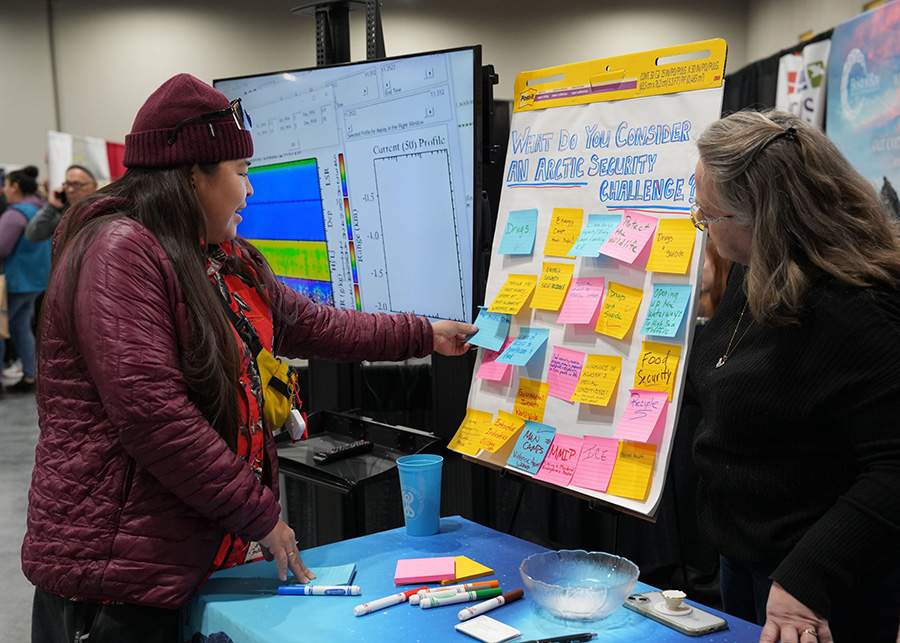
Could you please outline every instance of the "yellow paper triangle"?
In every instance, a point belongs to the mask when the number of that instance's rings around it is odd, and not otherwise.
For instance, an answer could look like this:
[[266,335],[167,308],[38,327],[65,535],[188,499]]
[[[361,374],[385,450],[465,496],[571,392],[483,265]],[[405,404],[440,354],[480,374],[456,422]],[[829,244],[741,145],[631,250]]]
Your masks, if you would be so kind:
[[488,575],[493,573],[492,569],[473,560],[465,556],[455,556],[455,571],[456,577],[452,580],[442,580],[441,584],[446,585],[463,581],[482,576]]

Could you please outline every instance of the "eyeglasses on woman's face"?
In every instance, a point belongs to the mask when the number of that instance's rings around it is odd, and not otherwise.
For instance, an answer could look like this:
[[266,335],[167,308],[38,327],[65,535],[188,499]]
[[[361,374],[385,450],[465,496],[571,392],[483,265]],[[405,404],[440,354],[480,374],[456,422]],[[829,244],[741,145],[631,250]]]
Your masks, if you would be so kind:
[[690,213],[691,220],[696,229],[703,231],[709,225],[722,222],[733,217],[732,215],[727,215],[712,219],[706,219],[702,209],[697,203],[691,204]]
[[194,122],[217,119],[231,114],[239,130],[249,130],[252,126],[252,122],[249,114],[243,110],[240,97],[231,101],[230,106],[221,110],[188,118],[176,124],[173,129],[170,137],[166,143],[173,146],[180,131],[184,126]]

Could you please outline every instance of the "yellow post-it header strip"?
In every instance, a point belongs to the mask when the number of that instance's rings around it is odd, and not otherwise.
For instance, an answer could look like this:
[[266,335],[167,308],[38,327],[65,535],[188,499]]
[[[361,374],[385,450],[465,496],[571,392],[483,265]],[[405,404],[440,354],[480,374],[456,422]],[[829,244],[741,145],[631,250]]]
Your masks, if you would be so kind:
[[721,86],[723,81],[727,46],[723,38],[702,41],[608,58],[576,63],[520,73],[515,80],[515,112],[659,95]]

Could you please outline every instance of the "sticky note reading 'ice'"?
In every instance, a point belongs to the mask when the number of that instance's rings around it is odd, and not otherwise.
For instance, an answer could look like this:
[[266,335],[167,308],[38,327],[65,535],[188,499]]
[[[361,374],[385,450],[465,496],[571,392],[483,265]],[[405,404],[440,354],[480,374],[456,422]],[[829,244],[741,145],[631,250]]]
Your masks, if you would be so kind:
[[525,421],[521,418],[502,410],[498,410],[498,416],[491,425],[487,428],[478,445],[480,448],[493,453],[503,446],[514,434],[523,427]]
[[624,338],[633,324],[643,297],[644,291],[613,282],[609,282],[608,291],[595,328],[598,333],[605,334],[620,339]]
[[533,291],[537,280],[537,276],[533,275],[510,274],[488,310],[495,313],[500,313],[517,314]]
[[500,351],[508,335],[510,323],[510,315],[503,313],[492,313],[483,306],[479,306],[479,312],[475,321],[478,331],[466,340],[471,344],[495,351]]
[[517,366],[525,366],[528,362],[541,348],[547,340],[549,333],[549,329],[530,328],[524,327],[520,329],[519,334],[515,339],[501,354],[496,361]]
[[565,264],[544,262],[542,272],[530,307],[534,308],[552,310],[558,310],[566,294],[574,269],[574,264]]
[[582,439],[562,434],[556,434],[552,443],[535,478],[564,487],[569,485],[576,468],[582,447]]
[[570,401],[577,385],[585,359],[585,353],[555,346],[553,352],[548,369],[547,381],[549,388],[548,395],[564,400]]
[[689,267],[697,232],[692,223],[688,218],[682,219],[660,219],[655,234],[651,251],[646,268],[647,271],[661,272],[679,274],[685,274]]
[[499,255],[528,255],[533,253],[537,227],[538,209],[517,210],[509,213],[498,250]]
[[609,402],[620,375],[622,367],[622,356],[614,356],[589,354],[583,367],[579,381],[572,397],[572,401],[602,406],[606,406]]
[[675,377],[682,350],[682,346],[644,341],[637,362],[634,383],[635,388],[646,390],[667,391],[667,400],[672,401]]
[[597,257],[600,249],[621,221],[622,215],[611,215],[589,214],[588,221],[577,240],[569,252],[569,256],[582,257]]
[[653,294],[648,307],[648,311],[641,330],[642,334],[674,337],[681,326],[692,291],[692,284],[664,284],[656,283],[654,287]]
[[524,420],[536,422],[542,422],[545,408],[548,391],[548,387],[547,383],[525,378],[519,378],[519,386],[514,405],[514,414]]
[[613,473],[607,490],[608,494],[642,501],[646,498],[657,450],[657,445],[632,442],[621,442]]
[[636,212],[626,211],[620,223],[600,249],[600,253],[612,257],[629,264],[633,263],[641,253],[654,233],[658,219]]
[[523,471],[533,474],[537,473],[554,438],[556,431],[554,427],[531,421],[527,421],[509,458],[507,464]]
[[667,393],[663,391],[648,391],[631,389],[629,401],[613,435],[616,439],[647,443],[652,442],[658,444],[665,426],[667,408],[668,404]]
[[493,418],[492,414],[478,410],[467,408],[465,416],[459,428],[446,448],[470,455],[477,455],[481,439],[491,425]]
[[505,348],[509,346],[515,338],[507,337],[500,351],[493,351],[485,348],[482,359],[475,377],[491,381],[502,381],[507,375],[511,367],[507,364],[498,362],[496,360]]
[[602,492],[606,492],[617,456],[619,443],[617,439],[591,436],[584,436],[580,457],[574,474],[570,484],[576,486]]
[[557,321],[560,324],[584,324],[591,323],[602,299],[605,286],[605,278],[601,277],[592,278],[576,278],[572,280],[568,292]]
[[575,242],[578,238],[581,230],[583,218],[583,209],[563,208],[554,208],[543,253],[549,256],[566,257]]

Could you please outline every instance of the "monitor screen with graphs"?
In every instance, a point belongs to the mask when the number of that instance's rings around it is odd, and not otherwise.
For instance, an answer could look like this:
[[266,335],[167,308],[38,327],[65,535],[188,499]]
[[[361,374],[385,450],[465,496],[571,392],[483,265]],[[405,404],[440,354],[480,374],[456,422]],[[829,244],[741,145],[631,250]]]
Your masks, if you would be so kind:
[[240,98],[251,118],[255,152],[249,172],[255,194],[249,199],[237,232],[262,250],[280,280],[320,303],[372,312],[411,312],[434,319],[472,320],[473,224],[480,191],[480,122],[481,52],[478,46],[351,64],[216,80],[213,84],[230,99]]

